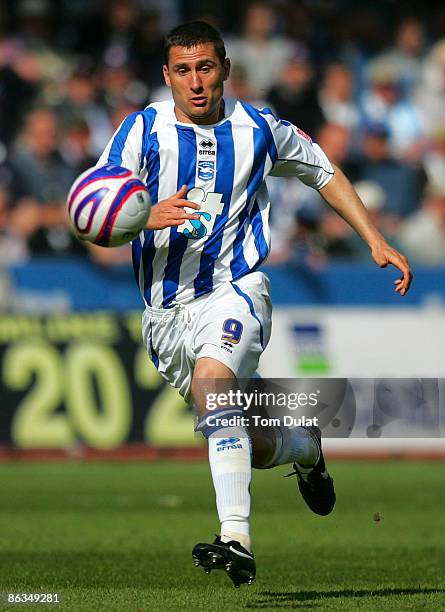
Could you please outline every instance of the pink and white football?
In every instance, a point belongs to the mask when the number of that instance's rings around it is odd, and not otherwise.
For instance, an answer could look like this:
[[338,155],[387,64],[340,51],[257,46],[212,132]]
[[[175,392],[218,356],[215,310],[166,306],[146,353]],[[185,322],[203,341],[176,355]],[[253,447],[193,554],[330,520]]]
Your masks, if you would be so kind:
[[79,176],[72,186],[67,199],[68,212],[71,223],[78,238],[103,246],[110,247],[120,246],[133,240],[146,225],[150,213],[151,203],[150,198],[146,185],[135,175],[130,170],[114,164],[108,164],[103,166],[90,168]]

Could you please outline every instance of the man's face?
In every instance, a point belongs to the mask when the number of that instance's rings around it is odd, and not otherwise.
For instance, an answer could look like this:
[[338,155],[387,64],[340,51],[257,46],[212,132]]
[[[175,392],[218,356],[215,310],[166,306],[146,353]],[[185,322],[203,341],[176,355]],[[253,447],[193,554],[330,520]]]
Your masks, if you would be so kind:
[[174,46],[170,48],[168,65],[163,65],[163,71],[166,84],[171,88],[178,120],[189,123],[204,124],[216,123],[220,118],[220,104],[223,93],[223,83],[229,75],[230,63],[227,58],[222,65],[215,50],[213,43],[206,43],[189,48],[178,46]]

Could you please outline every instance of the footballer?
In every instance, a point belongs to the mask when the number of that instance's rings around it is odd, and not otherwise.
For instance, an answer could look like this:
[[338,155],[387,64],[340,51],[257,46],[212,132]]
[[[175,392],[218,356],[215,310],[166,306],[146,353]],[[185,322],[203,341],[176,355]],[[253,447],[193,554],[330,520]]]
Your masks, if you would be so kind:
[[294,176],[321,193],[326,202],[356,230],[369,247],[374,262],[382,268],[391,263],[403,273],[395,283],[395,291],[405,296],[413,276],[406,258],[390,246],[370,221],[365,208],[342,171],[331,163],[321,148],[295,126],[266,108],[258,109],[242,101],[223,98],[223,83],[229,77],[230,66],[220,34],[205,22],[192,22],[175,27],[165,38],[164,80],[172,93],[172,100],[156,103],[128,116],[120,125],[97,164],[115,163],[131,170],[147,185],[153,205],[147,227],[132,243],[134,273],[145,305],[142,320],[143,343],[160,374],[195,406],[198,417],[197,428],[208,440],[208,455],[220,524],[219,534],[213,543],[197,543],[192,552],[194,562],[205,570],[220,569],[227,572],[235,586],[254,581],[256,569],[249,529],[251,468],[266,468],[293,463],[300,493],[311,510],[320,515],[330,514],[335,504],[334,484],[323,459],[320,430],[316,427],[290,427],[257,428],[251,431],[242,425],[226,427],[227,418],[243,415],[243,405],[217,408],[219,426],[211,426],[206,419],[206,395],[236,387],[237,380],[253,378],[271,332],[271,308],[269,278],[258,269],[268,256],[270,244],[269,212],[271,206],[265,181],[268,176]]

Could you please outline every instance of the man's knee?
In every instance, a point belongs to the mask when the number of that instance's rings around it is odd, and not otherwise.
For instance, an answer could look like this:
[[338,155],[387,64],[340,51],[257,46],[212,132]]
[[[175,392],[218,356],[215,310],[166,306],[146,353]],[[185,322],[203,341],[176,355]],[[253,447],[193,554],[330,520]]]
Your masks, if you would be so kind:
[[210,394],[224,393],[233,388],[236,380],[234,373],[223,363],[215,359],[208,357],[203,357],[197,360],[194,371],[192,381],[191,390],[193,401],[199,415],[201,416],[207,413],[207,399]]

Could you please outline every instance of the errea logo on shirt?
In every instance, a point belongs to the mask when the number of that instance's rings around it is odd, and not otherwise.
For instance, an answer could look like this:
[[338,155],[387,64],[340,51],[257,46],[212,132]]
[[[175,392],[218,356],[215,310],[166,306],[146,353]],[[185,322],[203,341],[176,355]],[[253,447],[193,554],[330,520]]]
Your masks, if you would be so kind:
[[215,142],[208,138],[204,138],[206,139],[202,139],[199,143],[199,147],[198,154],[204,156],[214,156],[216,155],[216,151],[214,150],[215,144]]
[[198,144],[202,147],[205,148],[209,148],[209,149],[214,147],[214,142],[209,139],[204,139]]

